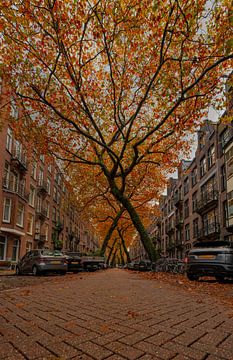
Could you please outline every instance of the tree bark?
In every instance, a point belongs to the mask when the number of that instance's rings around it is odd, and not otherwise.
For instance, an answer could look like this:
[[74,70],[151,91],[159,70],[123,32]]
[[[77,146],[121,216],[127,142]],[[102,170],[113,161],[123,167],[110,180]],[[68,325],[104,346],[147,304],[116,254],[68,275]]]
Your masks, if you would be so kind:
[[101,256],[104,256],[109,241],[112,235],[112,234],[116,227],[120,218],[124,211],[124,208],[121,208],[115,217],[106,235],[102,244],[101,251]]
[[113,244],[111,248],[106,262],[107,262],[108,265],[110,263],[110,259],[114,248],[117,240],[117,238],[115,238]]
[[121,239],[123,248],[124,251],[127,259],[127,263],[130,263],[131,261],[129,253],[125,244],[125,242],[124,238],[120,229],[118,229],[118,233]]
[[115,197],[120,203],[127,211],[135,227],[138,232],[141,241],[145,250],[148,255],[149,259],[153,262],[158,258],[157,252],[144,226],[140,218],[140,217],[128,198],[122,193],[116,185],[115,182],[110,180],[109,182],[110,184],[112,193]]

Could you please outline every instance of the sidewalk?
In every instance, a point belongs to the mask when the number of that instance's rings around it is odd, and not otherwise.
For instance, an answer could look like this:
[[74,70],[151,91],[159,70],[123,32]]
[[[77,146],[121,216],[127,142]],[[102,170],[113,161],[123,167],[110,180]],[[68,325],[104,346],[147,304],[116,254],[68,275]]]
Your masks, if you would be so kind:
[[58,277],[52,282],[4,292],[0,293],[0,359],[15,360],[45,360],[49,359],[98,360],[106,359],[111,360],[187,360],[233,360],[233,309],[223,305],[207,295],[195,295],[158,281],[147,280],[137,274],[118,269],[111,269],[94,273],[89,276]]

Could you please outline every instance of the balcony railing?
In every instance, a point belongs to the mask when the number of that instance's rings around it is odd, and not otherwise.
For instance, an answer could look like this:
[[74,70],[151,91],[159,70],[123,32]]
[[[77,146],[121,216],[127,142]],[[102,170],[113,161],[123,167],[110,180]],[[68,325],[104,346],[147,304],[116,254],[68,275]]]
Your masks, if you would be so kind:
[[218,222],[214,222],[212,223],[211,223],[201,229],[198,229],[197,234],[197,239],[199,239],[199,240],[207,238],[208,239],[213,239],[219,236],[220,230],[220,225]]
[[182,196],[180,193],[178,193],[174,195],[174,205],[177,207],[181,205],[183,201]]
[[178,228],[182,227],[184,222],[183,218],[179,217],[176,217],[175,220],[175,227]]
[[47,209],[45,208],[39,208],[37,209],[36,210],[36,214],[37,218],[41,220],[42,221],[44,221],[46,219],[47,215]]
[[38,185],[37,192],[42,195],[44,195],[44,196],[48,194],[48,187],[46,181],[45,181],[41,179],[38,180]]
[[203,195],[199,201],[197,201],[196,211],[197,213],[201,213],[211,208],[216,206],[218,202],[218,195],[219,195],[217,190],[214,190],[210,192],[207,192]]
[[12,152],[11,165],[12,163],[13,167],[17,167],[21,172],[26,172],[28,169],[28,164],[26,156],[21,150],[14,148]]
[[35,241],[42,243],[44,243],[46,240],[46,235],[39,234],[35,234]]
[[17,195],[18,196],[19,196],[24,200],[28,202],[29,200],[29,193],[26,192],[24,184],[23,184],[16,182],[10,181],[6,178],[3,178],[3,187],[4,191],[6,191]]
[[174,232],[175,231],[174,227],[174,223],[172,223],[167,225],[166,224],[165,230],[167,234],[170,234]]

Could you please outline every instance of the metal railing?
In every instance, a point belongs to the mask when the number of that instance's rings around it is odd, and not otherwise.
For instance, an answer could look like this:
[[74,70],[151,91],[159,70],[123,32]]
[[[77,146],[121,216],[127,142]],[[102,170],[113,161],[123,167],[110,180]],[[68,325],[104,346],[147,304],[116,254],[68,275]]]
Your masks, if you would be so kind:
[[11,181],[6,178],[3,178],[3,188],[4,190],[15,194],[19,196],[24,199],[24,200],[29,201],[29,193],[27,193],[25,189],[25,185],[20,183],[20,182],[15,181]]

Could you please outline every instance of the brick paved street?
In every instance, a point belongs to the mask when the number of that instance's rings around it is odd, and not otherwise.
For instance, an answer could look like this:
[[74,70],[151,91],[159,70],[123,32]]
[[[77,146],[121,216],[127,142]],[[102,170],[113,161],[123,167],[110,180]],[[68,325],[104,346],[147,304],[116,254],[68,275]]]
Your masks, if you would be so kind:
[[127,359],[134,360],[166,359],[182,360],[191,359],[202,360],[233,359],[233,309],[223,305],[205,295],[194,295],[160,282],[144,279],[139,274],[117,269],[112,269],[81,276],[70,276],[58,277],[53,281],[33,286],[2,291],[0,295],[0,359],[16,360],[27,359],[77,359],[88,360],[93,359],[100,360],[104,359],[115,360]]

